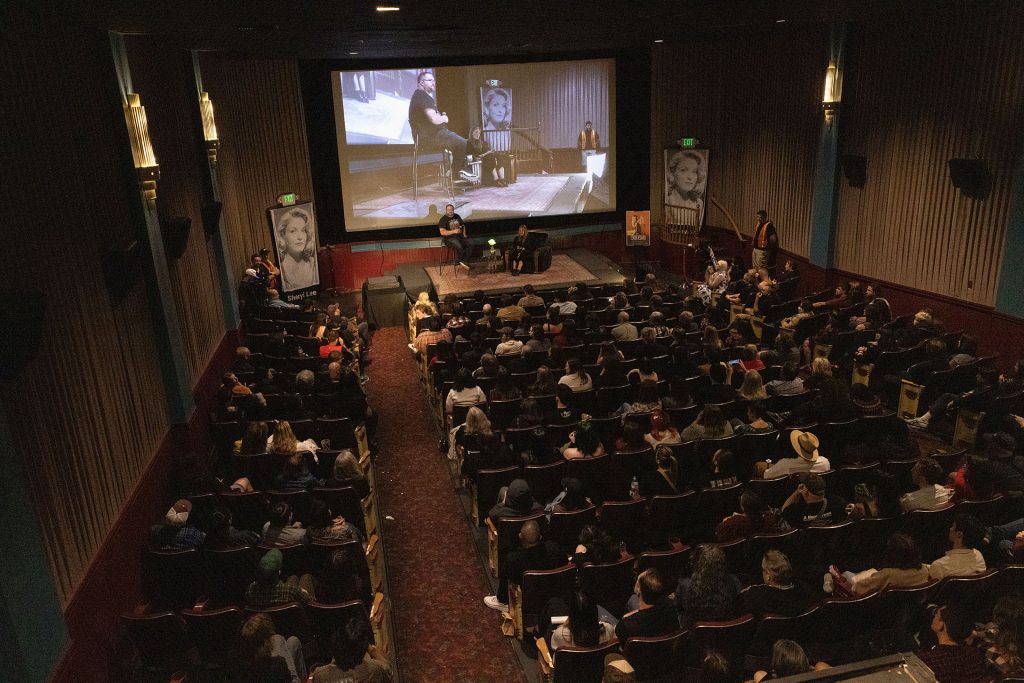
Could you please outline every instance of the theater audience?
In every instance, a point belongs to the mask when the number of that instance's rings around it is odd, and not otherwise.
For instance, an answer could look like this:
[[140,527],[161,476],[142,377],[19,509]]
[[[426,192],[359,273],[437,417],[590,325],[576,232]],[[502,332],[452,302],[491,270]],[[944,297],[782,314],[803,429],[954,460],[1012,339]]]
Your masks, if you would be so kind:
[[757,616],[768,614],[777,614],[787,616],[794,616],[804,612],[817,602],[817,597],[812,589],[804,583],[794,579],[793,570],[788,557],[779,550],[768,550],[764,555],[761,563],[763,583],[746,588],[740,595],[745,610]]
[[655,452],[656,470],[645,469],[639,476],[639,490],[641,495],[648,498],[657,495],[674,495],[680,492],[677,484],[678,476],[678,465],[671,448],[664,446],[657,446]]
[[246,606],[255,610],[263,609],[270,606],[292,602],[308,603],[315,591],[311,575],[303,575],[301,578],[293,575],[286,581],[282,581],[280,577],[283,563],[283,556],[280,550],[270,549],[258,562],[254,581],[246,589],[245,598]]
[[931,457],[923,457],[913,467],[911,471],[911,478],[917,489],[900,497],[900,504],[903,511],[908,512],[919,509],[932,510],[947,505],[952,499],[952,490],[944,485],[946,479],[942,466]]
[[370,489],[369,483],[353,451],[349,449],[342,449],[335,458],[331,477],[326,481],[326,486],[333,488],[350,486],[354,488],[361,499],[369,495]]
[[558,381],[558,383],[567,385],[575,392],[589,391],[593,386],[593,380],[583,367],[582,361],[578,358],[572,358],[567,361],[565,368],[565,373]]
[[782,517],[793,528],[833,524],[845,520],[847,516],[847,502],[837,495],[827,495],[825,482],[819,475],[811,472],[802,472],[796,475],[799,482],[796,488],[782,505]]
[[691,576],[679,579],[675,592],[675,604],[677,608],[680,628],[686,628],[698,621],[725,621],[739,616],[740,602],[739,597],[743,586],[736,576],[729,572],[727,559],[723,551],[716,544],[702,544],[697,548]]
[[305,681],[307,673],[300,640],[295,636],[284,637],[276,633],[274,623],[268,614],[256,613],[249,617],[242,626],[237,667],[228,668],[230,681],[241,683],[248,683],[254,681],[270,683],[301,683]]
[[760,681],[804,674],[816,670],[829,668],[827,664],[820,662],[812,667],[809,661],[808,656],[800,644],[788,639],[778,639],[773,645],[769,671],[757,671],[752,679],[754,683],[760,683]]
[[370,683],[389,683],[394,679],[389,660],[385,654],[379,650],[373,642],[373,632],[367,618],[352,617],[331,636],[329,645],[331,657],[330,663],[315,669],[312,677],[313,683],[346,683],[350,681]]
[[555,651],[564,647],[593,647],[610,640],[615,637],[614,628],[609,622],[599,620],[598,606],[587,598],[584,593],[576,591],[568,605],[556,598],[561,605],[549,605],[545,611],[549,614],[559,614],[564,612],[568,617],[566,621],[554,628],[549,639],[551,648]]
[[986,671],[985,657],[979,649],[965,643],[972,634],[973,624],[968,610],[959,605],[950,604],[935,609],[930,625],[931,630],[937,641],[936,645],[926,650],[920,650],[915,653],[921,661],[931,669],[937,681],[956,683],[984,683],[993,679]]
[[715,529],[715,537],[717,542],[726,542],[741,538],[747,538],[756,533],[772,533],[779,530],[779,518],[763,501],[755,492],[746,489],[739,498],[740,511],[725,518]]
[[864,595],[890,587],[913,587],[925,584],[929,581],[928,567],[922,563],[920,551],[914,540],[904,533],[896,533],[889,537],[878,569],[855,575],[846,571],[842,576],[847,580],[854,595]]
[[539,570],[556,568],[565,564],[564,556],[554,543],[544,541],[539,524],[532,520],[524,523],[518,535],[519,547],[511,550],[499,562],[498,588],[495,595],[489,595],[484,598],[484,604],[492,609],[508,611],[508,587],[511,582],[518,585],[522,582],[523,572],[531,570]]
[[282,500],[274,503],[270,510],[269,520],[263,525],[261,544],[281,547],[297,544],[308,544],[310,540],[300,521],[295,521],[291,506]]
[[795,429],[790,432],[790,443],[797,457],[782,458],[764,470],[763,475],[766,479],[789,475],[799,472],[810,472],[819,473],[828,471],[831,467],[829,460],[820,454],[818,450],[820,444],[818,437],[811,433]]
[[192,503],[186,499],[179,499],[165,514],[163,524],[153,526],[150,531],[150,541],[153,546],[163,548],[196,548],[203,544],[206,539],[206,534],[198,529],[189,519],[192,511]]
[[705,404],[704,408],[695,420],[681,432],[682,441],[689,441],[698,439],[717,438],[733,435],[732,425],[726,421],[720,407],[713,404]]
[[985,648],[985,656],[989,667],[996,671],[1003,677],[1024,677],[1024,600],[1018,595],[1005,595],[996,602],[992,616],[992,621],[975,631],[968,641],[976,646]]

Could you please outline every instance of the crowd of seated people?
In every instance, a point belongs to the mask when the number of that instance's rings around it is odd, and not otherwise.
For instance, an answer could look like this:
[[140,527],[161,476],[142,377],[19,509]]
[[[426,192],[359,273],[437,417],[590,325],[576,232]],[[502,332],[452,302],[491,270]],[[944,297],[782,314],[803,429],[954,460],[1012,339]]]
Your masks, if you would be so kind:
[[[431,346],[432,383],[442,401],[456,388],[461,369],[476,370],[480,354],[515,339],[539,343],[496,361],[509,372],[501,380],[521,384],[527,416],[490,432],[491,455],[470,447],[459,452],[474,460],[468,478],[512,465],[521,467],[565,461],[576,499],[591,501],[598,509],[598,527],[576,551],[568,544],[555,548],[543,520],[526,535],[535,563],[500,565],[498,593],[486,601],[492,608],[507,609],[508,586],[529,569],[551,568],[593,552],[604,502],[638,500],[650,506],[658,496],[694,494],[696,508],[711,492],[762,480],[788,489],[766,501],[762,487],[737,490],[727,517],[703,529],[683,528],[675,543],[741,543],[766,536],[853,524],[855,532],[872,533],[866,521],[892,521],[887,544],[874,542],[875,557],[859,557],[859,571],[833,572],[847,581],[850,596],[959,576],[975,576],[1023,555],[1024,508],[1013,497],[1013,476],[999,478],[1011,486],[993,485],[989,463],[1021,467],[1012,413],[998,425],[1012,442],[999,456],[936,460],[920,457],[920,444],[895,417],[882,375],[851,388],[852,366],[894,350],[914,349],[946,332],[930,312],[897,320],[876,286],[853,283],[809,299],[770,303],[778,319],[765,321],[775,336],[759,339],[746,319],[729,322],[728,297],[703,290],[693,297],[678,289],[645,295],[625,289],[576,300],[576,315],[558,319],[562,329],[573,319],[580,344],[547,345],[558,333],[534,316],[542,304],[530,299],[521,320],[489,321],[482,296],[468,314],[471,323],[453,331],[453,343]],[[722,614],[806,611],[828,597],[801,568],[795,580],[786,554],[771,550],[762,561],[762,585]],[[953,494],[957,485],[966,492],[965,478],[978,481],[978,501],[1000,500],[998,513],[981,521],[966,511],[949,518],[946,550],[933,551],[937,541],[890,532],[912,524],[906,515],[914,510],[946,510],[969,498]],[[623,615],[609,617],[583,593],[552,612],[569,618],[548,628],[555,650],[579,637],[589,645],[603,643]],[[609,539],[606,562],[666,547],[641,528],[629,538]],[[527,514],[553,502],[531,497],[525,479],[512,484],[522,505],[492,510],[491,520]],[[1019,363],[1001,377],[986,371],[984,390],[1005,382],[1004,396],[1021,389]],[[846,422],[856,425],[871,417],[893,418],[850,431],[840,441],[821,425]],[[969,338],[943,368],[979,362],[975,343]],[[605,478],[593,479],[573,469],[578,461],[607,459]],[[494,383],[483,377],[473,411],[486,419]],[[637,469],[621,475],[615,458],[645,448]],[[649,603],[634,586],[642,611],[664,603],[648,590]],[[699,444],[710,439],[725,439],[724,447],[702,452]],[[753,279],[748,284],[760,292],[779,285]],[[793,599],[792,609],[770,602],[778,594]],[[715,580],[716,590],[738,592],[729,580]],[[815,345],[830,342],[835,353],[817,356]],[[554,294],[532,291],[522,294],[550,302]],[[929,555],[922,560],[917,545],[927,541]],[[530,427],[533,440],[524,440],[517,430]],[[628,475],[636,473],[640,487],[630,488]],[[674,594],[677,606],[702,596],[682,598]],[[627,543],[615,554],[614,539]],[[753,437],[773,436],[755,446]],[[841,567],[845,552],[831,559]],[[839,474],[845,485],[833,491]]]

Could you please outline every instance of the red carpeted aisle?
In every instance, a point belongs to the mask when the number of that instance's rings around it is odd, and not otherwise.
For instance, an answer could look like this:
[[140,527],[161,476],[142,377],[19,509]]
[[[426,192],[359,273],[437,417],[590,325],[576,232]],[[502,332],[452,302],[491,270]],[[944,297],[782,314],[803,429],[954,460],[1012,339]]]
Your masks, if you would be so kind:
[[491,592],[475,548],[470,528],[453,488],[447,468],[437,448],[438,437],[403,328],[383,328],[375,334],[372,351],[371,380],[365,387],[371,406],[380,413],[376,459],[378,496],[381,513],[396,518],[383,523],[389,581],[397,635],[399,665],[403,681],[525,681],[510,641],[500,634],[501,615],[483,605],[482,598]]

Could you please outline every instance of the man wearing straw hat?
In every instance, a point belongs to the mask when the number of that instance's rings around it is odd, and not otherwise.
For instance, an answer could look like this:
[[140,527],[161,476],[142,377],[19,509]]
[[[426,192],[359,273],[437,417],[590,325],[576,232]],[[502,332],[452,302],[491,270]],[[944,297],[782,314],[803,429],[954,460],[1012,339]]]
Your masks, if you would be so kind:
[[830,470],[830,464],[828,459],[818,453],[819,440],[813,433],[796,430],[792,430],[790,437],[791,444],[798,457],[784,458],[768,468],[763,475],[765,479],[785,476],[800,472],[807,472],[820,473]]

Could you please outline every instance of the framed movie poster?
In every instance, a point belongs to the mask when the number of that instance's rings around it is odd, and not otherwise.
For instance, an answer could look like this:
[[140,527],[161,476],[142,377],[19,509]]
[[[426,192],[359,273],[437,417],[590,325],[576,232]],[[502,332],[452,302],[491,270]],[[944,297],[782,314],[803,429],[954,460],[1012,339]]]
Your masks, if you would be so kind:
[[677,146],[664,149],[665,207],[665,219],[668,224],[690,226],[699,230],[703,225],[705,214],[709,153],[709,149],[681,148]]
[[497,130],[506,131],[511,128],[512,116],[512,88],[484,86],[480,88],[481,104],[481,129],[486,130]]
[[317,234],[316,219],[312,200],[288,206],[269,208],[267,213],[280,274],[280,290],[282,299],[294,301],[318,290],[320,284],[317,257]]
[[626,211],[626,242],[627,246],[650,246],[651,242],[650,221],[650,211]]

